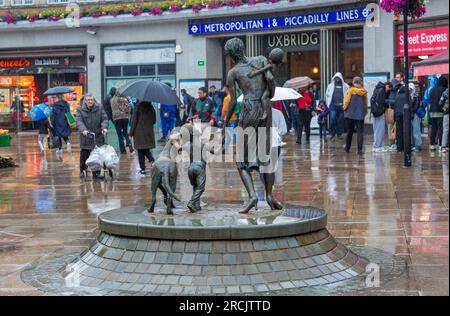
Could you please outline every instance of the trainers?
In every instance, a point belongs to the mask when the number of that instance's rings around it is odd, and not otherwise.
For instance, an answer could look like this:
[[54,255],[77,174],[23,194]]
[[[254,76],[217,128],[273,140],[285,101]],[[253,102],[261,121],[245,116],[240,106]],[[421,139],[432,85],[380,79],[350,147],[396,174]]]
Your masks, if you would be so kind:
[[71,143],[68,142],[66,145],[67,147],[67,151],[70,152],[71,152]]
[[62,149],[58,149],[56,152],[56,154],[60,156],[61,154],[62,156],[63,150]]
[[430,147],[430,151],[435,151],[435,146],[434,145],[430,145],[429,149]]
[[138,176],[139,175],[143,177],[147,176],[147,174],[145,170],[141,170],[138,172]]
[[86,177],[86,172],[85,171],[81,171],[80,174],[80,179],[85,179]]

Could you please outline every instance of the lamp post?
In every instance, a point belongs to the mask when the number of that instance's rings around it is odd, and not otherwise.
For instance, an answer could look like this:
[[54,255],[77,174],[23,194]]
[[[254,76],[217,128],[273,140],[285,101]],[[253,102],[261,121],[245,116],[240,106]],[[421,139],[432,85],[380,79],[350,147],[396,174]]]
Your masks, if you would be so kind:
[[409,0],[406,0],[406,4],[403,13],[404,39],[405,37],[404,46],[404,82],[406,86],[407,103],[403,106],[403,127],[404,161],[404,167],[411,167],[412,164],[411,159],[411,119],[410,104],[409,77],[409,57],[408,26],[408,18]]

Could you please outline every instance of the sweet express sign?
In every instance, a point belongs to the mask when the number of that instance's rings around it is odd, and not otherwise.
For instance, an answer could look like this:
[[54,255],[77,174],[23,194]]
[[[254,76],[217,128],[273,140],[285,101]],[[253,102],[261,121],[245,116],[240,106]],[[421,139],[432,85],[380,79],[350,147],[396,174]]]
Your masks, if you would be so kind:
[[26,58],[19,58],[21,59],[3,60],[0,59],[0,68],[14,68],[19,67],[17,68],[23,67],[27,67],[31,66],[31,61]]

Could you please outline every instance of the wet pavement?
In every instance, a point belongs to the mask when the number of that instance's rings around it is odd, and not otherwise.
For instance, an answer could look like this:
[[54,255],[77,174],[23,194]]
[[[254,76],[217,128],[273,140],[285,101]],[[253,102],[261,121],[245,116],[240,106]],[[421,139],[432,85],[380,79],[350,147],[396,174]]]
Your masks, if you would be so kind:
[[[346,245],[376,248],[406,262],[407,268],[401,276],[379,287],[346,293],[352,295],[449,295],[449,226],[448,222],[449,186],[448,156],[426,151],[413,154],[413,168],[403,169],[403,155],[395,153],[374,154],[370,152],[370,139],[366,139],[366,154],[362,157],[357,156],[354,148],[350,155],[345,154],[341,143],[324,145],[313,135],[311,145],[296,145],[294,136],[288,136],[277,175],[276,198],[291,204],[308,205],[325,209],[328,213],[328,229],[337,240]],[[52,150],[44,156],[39,153],[36,134],[25,133],[13,139],[13,147],[0,148],[0,155],[14,158],[21,167],[0,170],[0,295],[44,295],[48,294],[22,282],[21,273],[32,265],[50,258],[82,252],[97,236],[97,215],[107,210],[128,206],[148,204],[150,200],[150,177],[142,178],[138,174],[137,155],[122,156],[119,173],[116,180],[111,182],[80,181],[78,168],[79,146],[75,136],[71,154],[65,150],[61,161]],[[215,163],[208,166],[207,189],[202,199],[207,203],[239,203],[245,200],[246,193],[242,186],[236,169],[232,163]],[[182,165],[178,190],[184,201],[189,198],[191,191],[186,172],[186,166]],[[262,187],[258,181],[258,191],[262,194]],[[319,290],[317,294],[328,294]]]

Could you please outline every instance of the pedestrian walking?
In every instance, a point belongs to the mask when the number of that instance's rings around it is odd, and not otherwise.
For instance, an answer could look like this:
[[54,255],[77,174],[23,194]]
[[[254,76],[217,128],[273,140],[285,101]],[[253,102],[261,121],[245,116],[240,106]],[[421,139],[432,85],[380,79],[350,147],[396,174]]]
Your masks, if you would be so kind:
[[[84,97],[83,102],[77,109],[77,127],[80,134],[80,146],[81,150],[80,155],[80,178],[83,179],[86,177],[86,168],[87,170],[86,162],[95,146],[101,146],[105,144],[105,136],[108,130],[109,122],[106,112],[101,104],[96,100],[92,94],[86,94]],[[100,173],[100,171],[93,171],[93,180],[101,180],[105,178]]]
[[49,133],[49,129],[51,129],[51,127],[49,123],[48,118],[44,118],[38,121],[38,123],[39,132],[38,133],[38,143],[40,147],[41,153],[44,153],[47,141],[47,138]]
[[388,107],[386,101],[392,88],[392,84],[390,82],[382,83],[384,82],[379,82],[373,92],[371,99],[371,112],[373,125],[374,135],[373,152],[384,152],[385,150],[383,144],[386,129],[385,116],[385,112]]
[[213,110],[214,115],[216,118],[220,118],[222,113],[222,108],[223,104],[224,94],[222,91],[217,90],[217,86],[213,85],[209,87],[209,96],[213,102],[214,108],[214,112]]
[[400,87],[402,86],[400,81],[395,78],[391,80],[392,88],[386,100],[388,107],[385,112],[385,120],[387,125],[388,131],[388,136],[390,144],[389,151],[397,151],[396,140],[396,126],[394,108],[395,101],[399,91]]
[[127,154],[125,145],[129,148],[130,154],[134,152],[128,133],[128,124],[131,110],[131,106],[127,98],[123,96],[122,97],[117,90],[116,93],[110,102],[112,112],[112,116],[117,135],[118,136],[119,146],[121,154]]
[[306,143],[309,144],[310,142],[310,132],[311,120],[313,113],[313,103],[312,98],[310,94],[306,88],[301,88],[299,92],[301,96],[296,102],[298,107],[297,128],[297,144],[302,144],[302,138],[303,130],[305,130],[306,138]]
[[55,95],[55,102],[52,111],[50,115],[50,121],[53,133],[53,145],[58,147],[57,154],[62,156],[62,139],[66,143],[67,149],[70,153],[71,149],[71,145],[70,141],[71,129],[67,120],[66,113],[70,112],[70,105],[65,100],[63,95]]
[[419,114],[419,110],[420,104],[418,95],[416,93],[416,88],[414,83],[409,83],[409,86],[411,103],[410,107],[411,107],[412,142],[412,151],[421,151],[422,146],[421,131],[421,126]]
[[131,122],[131,126],[129,134],[134,140],[134,146],[138,153],[138,159],[140,168],[139,175],[143,176],[147,175],[146,171],[145,160],[147,159],[151,165],[155,161],[151,151],[151,150],[155,148],[155,140],[154,129],[153,127],[156,121],[156,114],[152,104],[149,102],[140,102],[135,106],[135,110]]
[[447,152],[448,150],[449,128],[449,89],[447,88],[444,92],[441,98],[440,103],[442,104],[444,116],[443,117],[443,127],[442,146],[442,152]]
[[448,87],[448,81],[446,77],[443,76],[439,77],[437,85],[431,90],[430,95],[430,118],[432,129],[431,128],[430,146],[430,150],[435,151],[438,145],[439,150],[442,151],[443,122],[444,112],[443,105],[440,101],[443,94]]
[[394,112],[396,136],[396,142],[397,152],[404,152],[404,134],[403,136],[404,128],[404,121],[403,108],[405,104],[410,104],[410,100],[408,100],[408,91],[409,87],[405,86],[401,86],[395,99],[394,104]]
[[159,142],[166,142],[169,134],[170,134],[175,127],[176,119],[177,105],[175,104],[161,104],[160,107],[160,117],[162,132],[162,136]]
[[186,89],[181,89],[181,93],[183,104],[182,108],[183,110],[183,114],[182,121],[184,125],[187,121],[187,117],[188,118],[190,114],[192,109],[192,105],[194,104],[195,100],[195,98],[189,94],[187,93]]
[[316,110],[318,116],[319,134],[320,140],[326,141],[327,133],[327,128],[328,116],[330,111],[326,104],[326,100],[322,99],[321,101],[320,99],[317,107]]
[[103,107],[107,115],[109,120],[112,122],[114,122],[113,113],[111,104],[112,98],[116,95],[117,91],[117,89],[116,87],[112,87],[109,92],[108,94],[105,98],[103,103]]
[[345,83],[342,73],[337,72],[333,77],[330,83],[327,88],[326,95],[326,99],[327,105],[330,110],[330,140],[334,140],[334,138],[337,134],[338,139],[341,139],[343,131],[344,119],[344,113],[343,109],[344,97],[347,93],[349,89],[349,85]]
[[364,120],[367,113],[368,106],[367,91],[363,87],[363,79],[359,77],[355,77],[353,80],[353,87],[350,88],[345,96],[343,107],[345,117],[347,125],[347,136],[345,149],[348,154],[351,147],[353,134],[356,127],[357,135],[357,141],[358,155],[363,155],[364,129]]
[[224,88],[225,98],[224,96],[221,116],[221,120],[218,122],[218,126],[226,129],[225,138],[226,136],[224,148],[226,152],[232,140],[236,141],[236,135],[234,130],[237,125],[238,121],[238,116],[236,112],[235,112],[231,115],[230,120],[227,126],[222,126],[228,114],[229,109],[229,105],[231,98],[229,94],[228,86],[226,85]]
[[207,96],[207,90],[204,86],[198,89],[198,98],[195,102],[192,108],[191,115],[189,118],[191,120],[195,119],[199,119],[203,123],[213,125],[215,121],[215,118],[213,113],[214,109],[214,105],[212,100]]

